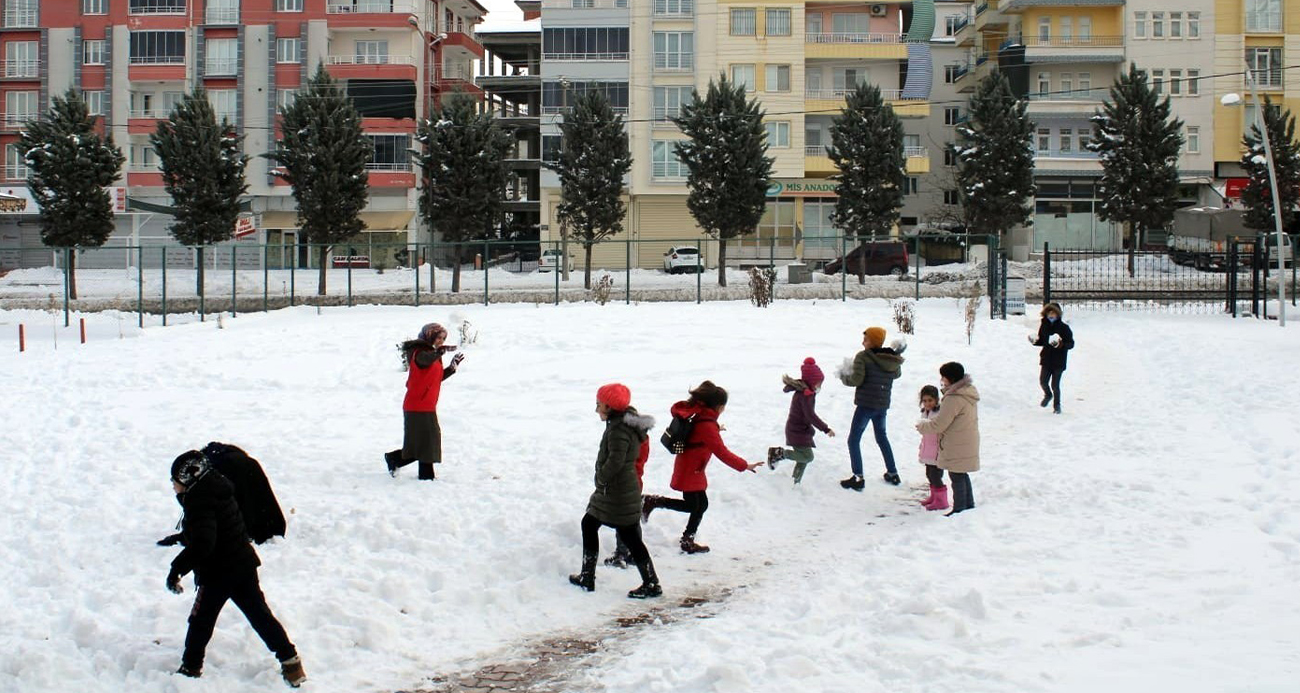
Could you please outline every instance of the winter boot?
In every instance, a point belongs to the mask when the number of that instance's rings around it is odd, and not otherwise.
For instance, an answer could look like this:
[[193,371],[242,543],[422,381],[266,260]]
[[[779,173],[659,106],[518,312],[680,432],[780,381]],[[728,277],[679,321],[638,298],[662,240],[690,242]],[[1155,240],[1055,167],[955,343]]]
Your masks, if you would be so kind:
[[775,470],[777,462],[785,458],[784,448],[780,447],[769,447],[767,455],[767,464],[771,470]]
[[646,524],[650,515],[652,510],[660,506],[663,497],[655,495],[644,495],[642,499],[643,506],[641,512],[641,520],[642,524]]
[[863,477],[858,475],[854,475],[849,478],[845,479],[840,482],[841,487],[845,489],[849,489],[858,491],[862,491],[866,485]]
[[294,688],[300,687],[307,679],[306,675],[299,656],[295,655],[294,657],[281,661],[281,673],[283,678],[288,685]]
[[1041,408],[1046,408],[1052,402],[1053,396],[1050,392],[1046,392],[1044,396],[1040,403]]
[[637,567],[640,573],[642,580],[641,586],[628,592],[628,598],[641,599],[659,597],[663,594],[652,562],[648,556],[644,563],[638,563]]
[[792,476],[794,484],[800,484],[804,473],[808,465],[808,462],[797,462],[794,469]]
[[200,678],[202,674],[201,667],[190,667],[184,664],[182,664],[176,671],[177,674],[192,678]]
[[895,472],[888,472],[888,471],[883,474],[883,480],[889,484],[897,486],[901,484],[900,476]]
[[694,540],[694,534],[683,534],[680,541],[680,547],[682,552],[689,554],[709,553],[710,549],[708,546],[697,544]]
[[931,500],[922,506],[927,510],[933,511],[936,510],[943,510],[949,508],[948,490],[947,486],[931,486]]
[[919,501],[922,506],[927,506],[934,501],[937,487],[932,485],[928,488],[930,489],[929,494],[927,498]]
[[396,450],[385,453],[384,456],[389,476],[394,478],[401,463],[401,450]]
[[436,476],[433,463],[428,463],[421,461],[418,465],[418,478],[421,480],[434,480]]
[[589,592],[594,591],[594,578],[597,555],[593,553],[584,553],[580,573],[568,576],[571,584],[578,586]]
[[620,541],[617,545],[614,553],[604,560],[604,565],[621,569],[626,569],[632,561],[632,557],[629,549]]

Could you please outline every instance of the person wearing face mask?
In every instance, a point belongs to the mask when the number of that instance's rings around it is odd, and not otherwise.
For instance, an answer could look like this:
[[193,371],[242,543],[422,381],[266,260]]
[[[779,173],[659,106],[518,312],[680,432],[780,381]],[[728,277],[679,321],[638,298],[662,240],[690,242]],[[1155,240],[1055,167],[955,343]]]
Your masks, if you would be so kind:
[[1045,305],[1041,312],[1042,319],[1037,335],[1031,334],[1027,337],[1032,345],[1040,347],[1040,385],[1044,395],[1039,405],[1045,408],[1051,403],[1055,414],[1061,414],[1061,377],[1066,368],[1068,351],[1074,347],[1072,330],[1062,319],[1062,312],[1059,304],[1053,302]]

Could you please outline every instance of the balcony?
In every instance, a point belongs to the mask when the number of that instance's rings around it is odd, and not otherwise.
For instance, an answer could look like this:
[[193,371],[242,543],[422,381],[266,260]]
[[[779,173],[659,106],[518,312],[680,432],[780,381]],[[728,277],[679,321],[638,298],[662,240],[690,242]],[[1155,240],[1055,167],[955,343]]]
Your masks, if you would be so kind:
[[[805,145],[805,175],[824,176],[838,173],[838,169],[828,155],[824,145]],[[930,163],[927,148],[919,146],[904,146],[905,172],[909,174],[921,174],[930,172]]]
[[238,75],[238,60],[235,58],[210,58],[205,61],[204,68],[204,77],[234,77]]
[[434,78],[440,89],[445,92],[460,91],[477,94],[483,91],[482,87],[474,82],[475,74],[473,69],[467,65],[441,65],[435,71]]
[[908,58],[903,35],[896,33],[805,33],[805,58],[893,59],[899,60]]
[[909,174],[921,174],[930,172],[930,161],[927,148],[921,146],[904,146],[905,166],[905,172]]
[[[1279,66],[1274,68],[1252,69],[1250,71],[1255,83],[1256,87],[1262,90],[1273,91],[1281,91],[1284,87],[1284,83],[1282,70]],[[1243,77],[1243,89],[1249,88]]]
[[[855,89],[840,89],[805,90],[805,108],[810,112],[830,113],[844,107],[846,95],[852,93]],[[899,117],[923,117],[929,115],[929,102],[925,99],[902,99],[902,89],[881,89],[882,97],[894,110]]]
[[542,9],[627,9],[629,6],[629,0],[542,0]]
[[959,18],[955,24],[953,35],[955,45],[965,47],[973,45],[976,34],[972,20],[970,16],[964,16]]
[[670,120],[670,117],[677,117],[680,113],[680,108],[668,108],[658,107],[653,109],[652,129],[677,130],[677,125]]
[[473,34],[460,31],[448,31],[441,44],[445,56],[454,59],[482,59],[484,55],[484,48]]
[[330,73],[339,79],[416,79],[416,59],[410,56],[365,54],[360,55],[335,54],[327,56],[326,62]]
[[502,65],[503,74],[477,74],[474,79],[477,84],[487,91],[500,91],[512,98],[517,98],[520,93],[526,90],[540,91],[541,87],[540,63],[521,63]]
[[1056,173],[1067,172],[1093,173],[1101,171],[1101,162],[1098,154],[1090,151],[1073,149],[1064,151],[1057,149],[1038,149],[1035,153],[1035,166],[1040,173],[1048,171]]
[[[582,53],[545,52],[542,60],[567,61],[626,61],[630,58],[628,52]],[[666,69],[659,66],[661,56],[656,55],[656,70]],[[694,68],[688,67],[681,71],[690,71]]]
[[0,115],[0,130],[8,132],[15,132],[24,130],[29,122],[39,119],[39,114],[35,113],[28,113],[26,114],[8,114]]
[[1031,93],[1027,95],[1028,102],[1027,113],[1031,116],[1090,116],[1100,108],[1106,94],[1106,89],[1087,90],[1081,89],[1066,93],[1051,93],[1041,94]]
[[411,29],[415,28],[407,20],[413,17],[418,18],[417,3],[406,0],[329,0],[326,5],[326,17],[328,25],[332,28],[366,28]]
[[667,20],[678,19],[689,19],[695,16],[694,0],[654,0],[652,12],[654,18]]
[[238,25],[240,22],[240,13],[238,7],[214,7],[210,6],[205,9],[205,23],[208,25]]
[[187,7],[185,1],[169,0],[131,0],[128,13],[132,15],[176,15],[183,16],[187,14]]
[[415,183],[414,165],[410,162],[371,162],[366,165],[368,184],[372,187],[414,187]]
[[[543,106],[542,111],[543,115],[557,116],[566,113],[571,108],[563,106]],[[628,112],[628,107],[611,107],[611,111],[616,115],[621,115],[626,116]]]
[[3,12],[3,28],[39,28],[38,13],[34,7],[30,8],[23,7],[15,8],[6,7]]
[[4,180],[11,181],[25,181],[29,174],[29,168],[24,165],[12,165],[4,165]]
[[19,60],[7,60],[3,61],[3,66],[0,70],[0,75],[7,79],[38,79],[40,76],[40,61],[35,59],[21,59]]
[[1250,33],[1282,33],[1282,16],[1280,11],[1246,11],[1245,16],[1245,32]]
[[[1095,62],[1124,62],[1125,40],[1123,36],[1101,36],[1093,35],[1084,37],[1078,36],[1067,37],[1057,36],[1048,37],[1040,36],[1027,36],[1019,41],[1025,46],[1025,62],[1041,63],[1090,61]],[[1017,38],[1012,38],[1002,45],[1012,45],[1017,42]]]

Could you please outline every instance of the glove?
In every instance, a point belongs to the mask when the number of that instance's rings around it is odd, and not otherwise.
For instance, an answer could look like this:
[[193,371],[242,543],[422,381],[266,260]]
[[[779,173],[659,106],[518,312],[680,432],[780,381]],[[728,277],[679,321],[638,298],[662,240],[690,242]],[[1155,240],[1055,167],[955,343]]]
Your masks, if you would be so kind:
[[182,542],[183,535],[179,533],[172,534],[157,541],[156,544],[159,546],[173,546]]
[[181,594],[184,590],[181,584],[181,576],[177,574],[173,571],[168,573],[166,584],[168,590],[175,594]]
[[457,353],[450,361],[449,368],[456,369],[465,357],[464,353]]
[[1033,334],[1028,334],[1027,338],[1030,344],[1035,344],[1036,342],[1036,336]]

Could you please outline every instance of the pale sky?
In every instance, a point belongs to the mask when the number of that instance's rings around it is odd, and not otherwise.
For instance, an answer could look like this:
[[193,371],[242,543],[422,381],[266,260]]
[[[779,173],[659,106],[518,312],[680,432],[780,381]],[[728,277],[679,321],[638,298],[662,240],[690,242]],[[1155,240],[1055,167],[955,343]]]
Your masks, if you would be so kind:
[[512,0],[479,0],[480,4],[487,8],[489,12],[486,18],[486,23],[489,24],[499,21],[513,21],[522,19],[522,14]]

